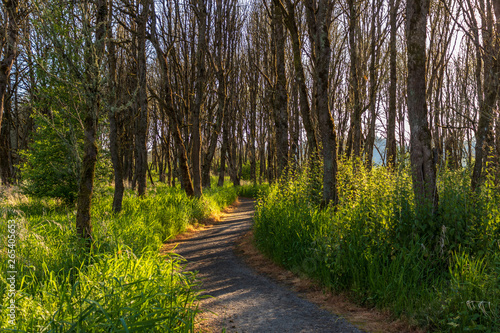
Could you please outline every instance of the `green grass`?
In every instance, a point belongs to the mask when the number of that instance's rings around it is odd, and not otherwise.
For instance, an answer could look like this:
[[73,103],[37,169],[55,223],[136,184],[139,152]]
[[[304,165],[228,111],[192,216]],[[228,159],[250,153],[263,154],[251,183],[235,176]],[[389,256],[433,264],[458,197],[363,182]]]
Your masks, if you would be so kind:
[[479,194],[472,193],[467,170],[441,172],[439,176],[440,210],[434,217],[426,210],[416,213],[408,166],[394,173],[380,167],[369,172],[361,168],[354,173],[352,163],[342,162],[339,166],[338,184],[340,201],[337,209],[320,209],[318,205],[321,189],[317,184],[319,172],[307,170],[293,177],[283,186],[272,186],[268,195],[257,202],[255,234],[258,247],[276,261],[294,271],[304,273],[316,279],[329,288],[339,291],[349,291],[355,300],[362,304],[391,310],[395,316],[405,318],[430,330],[456,332],[469,331],[500,332],[500,194],[492,181],[488,181]]
[[[245,187],[237,188],[227,185],[221,188],[214,187],[205,191],[202,199],[188,198],[182,190],[160,184],[150,189],[146,197],[138,199],[132,191],[126,191],[123,202],[123,211],[119,214],[111,214],[112,187],[97,188],[93,201],[92,214],[94,245],[92,256],[78,250],[84,247],[75,236],[75,208],[54,199],[33,199],[18,194],[4,195],[0,204],[0,234],[5,236],[0,238],[0,327],[20,332],[189,332],[194,330],[193,323],[197,313],[198,289],[195,274],[182,271],[182,261],[174,256],[159,256],[158,250],[166,240],[185,230],[189,225],[218,212],[233,202]],[[7,249],[8,219],[16,221],[16,319],[16,327],[8,326],[8,312]]]
[[237,188],[238,194],[238,196],[257,199],[258,198],[266,196],[269,193],[270,187],[268,183],[258,184],[252,184],[249,182],[245,182],[247,183],[240,186]]

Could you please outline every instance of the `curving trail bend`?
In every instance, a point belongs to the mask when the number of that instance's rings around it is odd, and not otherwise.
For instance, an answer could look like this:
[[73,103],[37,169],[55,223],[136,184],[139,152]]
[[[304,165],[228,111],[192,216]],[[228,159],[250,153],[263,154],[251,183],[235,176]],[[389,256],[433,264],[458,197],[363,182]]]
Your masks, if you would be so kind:
[[176,242],[179,243],[175,251],[187,260],[186,270],[199,271],[198,277],[202,279],[202,287],[204,294],[212,296],[201,301],[201,307],[205,311],[201,316],[201,320],[197,326],[197,331],[210,332],[236,332],[240,333],[247,332],[263,333],[272,332],[337,332],[354,333],[363,332],[344,320],[297,296],[294,292],[247,267],[233,252],[235,241],[251,228],[254,210],[254,200],[240,198],[240,205],[225,217],[222,222],[209,229],[197,233],[194,237]]

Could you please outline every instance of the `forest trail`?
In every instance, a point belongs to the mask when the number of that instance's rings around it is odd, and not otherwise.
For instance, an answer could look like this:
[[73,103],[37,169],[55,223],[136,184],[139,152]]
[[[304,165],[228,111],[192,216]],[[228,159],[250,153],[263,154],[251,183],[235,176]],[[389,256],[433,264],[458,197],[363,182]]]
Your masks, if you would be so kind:
[[201,307],[205,311],[201,316],[201,320],[196,331],[211,332],[220,332],[224,329],[228,332],[260,332],[362,332],[342,318],[338,317],[299,297],[292,291],[247,267],[235,254],[233,250],[236,241],[251,228],[254,211],[254,200],[240,198],[240,205],[220,222],[211,228],[200,232],[188,239],[177,241],[178,245],[175,252],[187,259],[187,270],[199,272],[198,277],[202,279],[202,287],[204,294],[212,296],[201,301]]

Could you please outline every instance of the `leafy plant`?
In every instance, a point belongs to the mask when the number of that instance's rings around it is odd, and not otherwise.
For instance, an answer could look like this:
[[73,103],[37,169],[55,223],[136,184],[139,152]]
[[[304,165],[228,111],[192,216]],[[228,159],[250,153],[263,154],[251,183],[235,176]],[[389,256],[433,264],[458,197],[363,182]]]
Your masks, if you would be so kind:
[[410,169],[407,162],[393,172],[379,166],[367,171],[361,164],[343,160],[339,165],[337,181],[339,196],[338,207],[321,209],[313,193],[317,190],[312,179],[313,173],[307,169],[286,183],[271,186],[268,195],[259,200],[256,211],[254,231],[258,247],[276,261],[291,269],[313,277],[334,290],[348,290],[359,303],[391,309],[396,316],[402,316],[431,329],[450,331],[482,330],[493,332],[499,330],[498,315],[499,294],[500,220],[498,212],[500,194],[492,180],[487,181],[479,193],[472,193],[467,170],[441,170],[439,177],[440,208],[437,214],[415,210]]
[[[119,214],[111,214],[112,188],[103,186],[92,206],[94,246],[92,256],[77,250],[82,247],[75,235],[74,210],[59,200],[7,195],[0,205],[0,215],[4,221],[15,220],[17,225],[16,267],[17,271],[16,327],[7,326],[8,284],[6,278],[7,252],[0,251],[0,326],[20,331],[75,332],[171,332],[193,332],[194,318],[198,312],[198,286],[194,273],[182,272],[182,260],[174,256],[159,256],[158,251],[165,240],[185,230],[187,226],[220,211],[236,199],[237,189],[229,185],[208,190],[201,199],[188,198],[183,190],[159,184],[143,198],[137,198],[131,190],[126,192],[123,204],[123,211]],[[7,223],[1,223],[0,234],[7,234]],[[6,249],[6,238],[0,238],[0,249]]]
[[81,155],[81,142],[78,138],[80,135],[72,124],[58,112],[54,110],[52,113],[52,118],[50,121],[47,117],[37,114],[34,118],[36,126],[36,130],[33,134],[32,141],[28,150],[22,152],[22,156],[25,161],[21,169],[23,181],[23,189],[24,193],[38,198],[43,197],[60,198],[70,203],[76,199],[80,172]]

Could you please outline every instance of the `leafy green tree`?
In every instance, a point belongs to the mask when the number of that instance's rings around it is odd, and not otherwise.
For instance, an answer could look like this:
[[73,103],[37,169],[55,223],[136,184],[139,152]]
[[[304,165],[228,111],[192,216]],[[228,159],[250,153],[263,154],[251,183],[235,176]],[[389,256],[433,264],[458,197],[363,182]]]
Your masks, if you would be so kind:
[[33,134],[32,141],[28,150],[24,151],[22,155],[25,161],[21,169],[23,181],[22,187],[25,193],[37,197],[45,197],[60,198],[69,203],[73,203],[76,198],[78,190],[78,182],[80,174],[82,143],[82,134],[77,132],[72,123],[57,111],[52,111],[52,120],[42,115],[35,115],[36,130]]
[[[55,61],[47,60],[47,56],[41,56],[39,64],[50,77],[57,77],[58,83],[67,88],[71,88],[70,93],[75,97],[66,104],[60,102],[58,106],[58,110],[79,110],[76,114],[69,112],[67,117],[74,117],[83,133],[83,151],[78,186],[76,224],[77,234],[84,239],[91,240],[92,236],[92,228],[90,215],[98,152],[98,131],[99,111],[101,107],[101,94],[103,86],[103,65],[108,8],[108,3],[104,0],[86,0],[77,2],[61,1],[33,1],[33,23],[41,39],[45,41]],[[50,69],[55,70],[57,74],[53,74]]]

